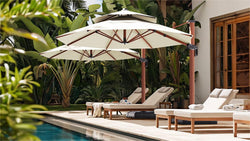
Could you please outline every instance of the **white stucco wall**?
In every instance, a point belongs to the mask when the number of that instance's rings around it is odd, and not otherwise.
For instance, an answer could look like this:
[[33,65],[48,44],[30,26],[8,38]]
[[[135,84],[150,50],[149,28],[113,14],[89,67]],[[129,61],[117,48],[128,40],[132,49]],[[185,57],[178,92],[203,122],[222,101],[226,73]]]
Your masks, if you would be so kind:
[[[198,76],[196,79],[196,84],[195,88],[196,92],[196,103],[203,103],[206,99],[211,91],[210,89],[211,87],[211,82],[210,61],[211,61],[210,56],[210,24],[210,19],[216,17],[231,13],[250,8],[250,0],[206,0],[206,1],[195,14],[195,20],[198,20],[201,24],[201,28],[196,28],[196,37],[201,41],[198,45],[199,50],[198,51],[198,56],[195,57],[195,63],[196,71],[198,71]],[[193,8],[200,4],[203,0],[192,0]]]

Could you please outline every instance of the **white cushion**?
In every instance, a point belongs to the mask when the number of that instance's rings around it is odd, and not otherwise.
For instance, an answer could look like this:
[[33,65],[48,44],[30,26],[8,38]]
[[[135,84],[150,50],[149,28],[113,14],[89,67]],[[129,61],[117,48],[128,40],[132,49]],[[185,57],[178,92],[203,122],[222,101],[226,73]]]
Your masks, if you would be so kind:
[[[207,110],[211,110],[222,109],[224,105],[228,104],[235,96],[238,92],[238,90],[233,90],[229,96],[225,98],[219,96],[219,98],[212,97],[208,97],[206,101],[203,104],[204,108],[203,109]],[[226,93],[222,94],[225,96],[227,91],[224,92]]]
[[178,116],[192,118],[222,118],[233,117],[233,112],[231,111],[216,110],[212,111],[202,110],[178,110],[174,111],[175,116]]
[[94,103],[100,103],[102,104],[107,103],[111,103],[109,102],[86,102],[86,106],[93,106]]
[[177,110],[184,110],[182,109],[155,109],[154,112],[154,114],[159,115],[174,115],[174,111]]
[[219,96],[219,98],[228,98],[231,94],[233,90],[231,89],[223,89]]
[[192,104],[188,106],[189,109],[194,110],[199,110],[203,109],[204,105],[203,107],[203,104]]
[[233,117],[234,120],[241,120],[250,121],[250,111],[246,112],[234,112]]
[[163,101],[169,94],[171,94],[174,89],[170,87],[168,91],[164,93],[160,93],[158,92],[159,88],[156,92],[154,92],[150,97],[149,96],[143,104],[144,106],[144,104],[147,105],[152,105],[159,106],[159,103]]
[[142,92],[142,88],[140,87],[139,87],[133,92],[136,93],[141,93]]
[[136,104],[105,104],[104,103],[103,108],[114,109],[154,109],[158,107],[154,105],[152,105],[137,104]]
[[[128,102],[133,103],[131,104],[136,104],[141,98],[142,96],[141,89],[139,86],[128,98]],[[145,92],[146,94],[149,90],[147,87],[145,90]]]
[[232,104],[227,104],[229,105],[224,105],[223,108],[223,110],[227,111],[231,111],[235,110],[239,108],[239,106],[236,106]]
[[208,97],[207,99],[203,104],[204,108],[202,109],[207,110],[216,110],[222,108],[222,107],[227,99],[225,98],[220,98]]
[[128,102],[132,103],[133,104],[137,103],[141,98],[142,94],[140,93],[135,93],[131,94],[128,98]]
[[161,93],[165,93],[171,88],[169,87],[160,87],[162,88],[158,89],[158,92]]
[[215,88],[210,94],[209,97],[213,97],[217,98],[218,97],[222,90],[222,89]]

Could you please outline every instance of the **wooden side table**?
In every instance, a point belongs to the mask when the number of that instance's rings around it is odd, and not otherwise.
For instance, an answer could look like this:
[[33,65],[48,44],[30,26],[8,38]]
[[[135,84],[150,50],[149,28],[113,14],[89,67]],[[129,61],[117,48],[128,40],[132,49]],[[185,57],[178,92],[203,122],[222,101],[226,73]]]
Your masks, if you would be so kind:
[[169,109],[172,109],[172,103],[170,102],[160,102],[159,104],[159,108],[162,108],[162,104],[164,109],[165,108],[166,110],[168,104]]
[[233,99],[228,103],[231,104],[235,104],[241,106],[243,106],[243,108],[241,109],[246,110],[250,110],[250,99]]

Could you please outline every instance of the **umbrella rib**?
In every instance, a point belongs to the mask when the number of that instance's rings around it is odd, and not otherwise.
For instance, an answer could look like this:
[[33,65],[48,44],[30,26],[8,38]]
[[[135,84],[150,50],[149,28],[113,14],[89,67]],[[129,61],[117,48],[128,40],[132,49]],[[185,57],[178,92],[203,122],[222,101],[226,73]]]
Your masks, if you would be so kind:
[[126,30],[124,28],[123,33],[123,42],[126,43]]
[[99,56],[105,53],[105,50],[103,50],[101,51],[94,56],[95,57]]
[[72,34],[74,33],[65,33],[67,34],[60,35],[56,37],[57,39],[62,37],[67,36]]
[[67,44],[68,46],[81,40],[82,39],[87,37],[93,34],[98,32],[98,30],[94,31],[84,36],[73,41]]
[[141,58],[137,56],[127,52],[122,51],[120,52],[131,56],[137,59]]
[[52,59],[57,56],[67,51],[68,50],[64,50],[62,51],[61,51],[58,53],[50,57],[50,59]]
[[161,32],[156,30],[152,30],[152,31],[161,35],[168,38],[180,43],[184,45],[186,45],[188,44],[175,38],[171,36],[165,34]]
[[[111,19],[117,15],[110,15],[110,17],[104,19],[99,21],[99,22],[104,21]],[[97,23],[98,23],[98,22],[97,21]]]
[[133,31],[134,30],[130,30],[130,32],[127,38],[127,42],[128,41]]
[[[116,41],[120,43],[122,42],[118,40],[113,37],[112,37],[109,35],[99,30],[98,29],[97,33],[103,36]],[[114,34],[114,36],[115,36],[115,35]]]
[[[140,34],[138,30],[135,30],[138,34],[144,41],[151,49],[153,48],[147,40]],[[144,31],[143,35],[145,33]],[[148,31],[149,31],[149,30],[148,29]]]
[[[106,49],[108,49],[110,45],[113,40],[114,39],[110,39],[109,43],[107,44]],[[115,32],[112,38],[114,38],[114,37],[118,31],[117,29],[116,31],[113,32]]]
[[[77,53],[78,53],[83,56],[88,57],[89,57],[89,56],[76,50],[72,50]],[[84,49],[83,51],[85,51]],[[82,57],[81,56],[81,58],[82,58]]]
[[[152,31],[153,32],[147,33],[147,32],[149,32],[150,30],[145,31],[144,33],[141,34],[140,33],[138,33],[138,31],[137,32],[138,34],[130,40],[128,41],[128,43],[131,42],[135,41],[141,38],[145,37],[155,32]],[[145,33],[146,35],[144,35]],[[146,34],[147,33],[147,34]]]
[[112,59],[116,61],[115,57],[110,54],[109,51],[106,51],[106,52]]
[[83,51],[87,56],[88,58],[90,55],[87,50],[83,50]]
[[[114,35],[121,41],[119,42],[123,42],[123,41],[120,36],[117,35],[118,30],[115,31],[113,30],[115,33]],[[113,37],[114,37],[114,36],[113,35]]]
[[[152,32],[145,35],[143,35],[145,33],[141,34],[141,37],[137,36],[137,38],[135,38],[132,40],[131,38],[130,42],[135,41],[143,37],[145,37],[155,32]],[[146,33],[146,32],[145,32]]]

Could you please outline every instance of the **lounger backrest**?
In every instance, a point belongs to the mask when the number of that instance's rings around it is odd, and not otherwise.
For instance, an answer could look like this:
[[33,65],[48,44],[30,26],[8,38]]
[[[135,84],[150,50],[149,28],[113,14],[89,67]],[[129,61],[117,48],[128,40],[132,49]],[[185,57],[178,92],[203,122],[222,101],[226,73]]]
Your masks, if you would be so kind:
[[160,102],[162,102],[168,95],[172,93],[174,89],[171,87],[164,87],[166,86],[162,87],[155,91],[151,96],[147,98],[145,102],[142,104],[149,105],[154,105],[158,106]]
[[219,99],[226,99],[224,102],[224,104],[223,102],[219,108],[220,109],[222,109],[224,105],[230,104],[229,103],[230,101],[235,98],[236,94],[240,91],[238,90],[233,89],[231,94],[227,97],[225,97],[225,96],[221,94],[219,95]]
[[230,99],[233,99],[238,91],[239,90],[227,89],[217,89],[217,88],[213,90],[206,101],[203,104],[204,107],[203,110],[216,110],[221,109],[224,105],[230,103],[228,102],[232,100]]
[[[128,102],[132,103],[130,104],[135,104],[141,99],[142,95],[142,91],[141,87],[138,87],[128,98]],[[147,87],[145,90],[145,95],[149,90]]]

